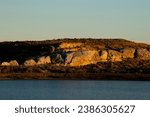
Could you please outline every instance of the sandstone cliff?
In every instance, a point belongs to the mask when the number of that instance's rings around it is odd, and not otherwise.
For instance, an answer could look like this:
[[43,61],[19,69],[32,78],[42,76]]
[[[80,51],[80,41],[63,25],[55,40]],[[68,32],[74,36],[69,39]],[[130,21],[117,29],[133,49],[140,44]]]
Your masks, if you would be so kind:
[[[43,41],[36,41],[16,42],[4,42],[0,43],[0,52],[1,62],[3,66],[6,65],[6,66],[11,65],[25,65],[30,66],[28,65],[45,64],[50,64],[52,59],[50,51],[51,46],[55,49],[55,54],[60,54],[58,55],[54,55],[60,58],[62,56],[61,60],[62,59],[64,59],[64,65],[67,66],[82,66],[92,64],[96,64],[99,62],[118,62],[123,61],[127,59],[146,60],[150,60],[150,45],[139,43],[137,43],[130,41],[122,39],[63,39],[57,40]],[[60,51],[64,51],[65,56],[61,55]],[[15,63],[12,64],[12,60],[15,60]]]
[[101,79],[138,80],[150,80],[150,45],[139,43],[134,42],[122,39],[57,39],[59,40],[37,41],[11,42],[0,42],[0,79],[57,79],[55,78],[62,79]]
[[88,40],[77,40],[77,42],[74,42],[74,40],[65,40],[64,42],[60,43],[59,47],[67,52],[67,59],[66,64],[70,66],[78,66],[91,64],[95,64],[99,62],[116,62],[123,61],[127,59],[131,59],[146,60],[150,60],[150,45],[142,44],[129,41],[125,40],[117,39],[109,40],[111,39],[106,40],[104,39],[98,40],[90,39]]

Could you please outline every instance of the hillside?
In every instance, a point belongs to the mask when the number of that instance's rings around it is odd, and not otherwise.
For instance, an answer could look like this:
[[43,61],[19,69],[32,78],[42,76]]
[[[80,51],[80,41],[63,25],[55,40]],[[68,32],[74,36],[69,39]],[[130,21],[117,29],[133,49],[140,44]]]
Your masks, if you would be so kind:
[[35,41],[0,42],[0,57],[1,58],[0,73],[1,79],[57,79],[55,78],[64,79],[112,79],[135,80],[150,80],[150,45],[142,43],[137,43],[123,39],[58,39],[57,40]]

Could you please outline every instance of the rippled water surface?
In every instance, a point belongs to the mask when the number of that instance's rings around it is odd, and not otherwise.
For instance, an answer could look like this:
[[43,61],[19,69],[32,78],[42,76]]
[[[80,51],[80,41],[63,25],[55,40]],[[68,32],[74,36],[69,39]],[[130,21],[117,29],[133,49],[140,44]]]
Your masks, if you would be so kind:
[[57,99],[61,100],[66,99],[68,100],[73,99],[87,99],[85,100],[95,99],[99,100],[100,99],[150,99],[150,82],[148,81],[105,81],[85,80],[3,80],[5,81],[0,81],[0,99],[39,99],[37,100],[44,99]]

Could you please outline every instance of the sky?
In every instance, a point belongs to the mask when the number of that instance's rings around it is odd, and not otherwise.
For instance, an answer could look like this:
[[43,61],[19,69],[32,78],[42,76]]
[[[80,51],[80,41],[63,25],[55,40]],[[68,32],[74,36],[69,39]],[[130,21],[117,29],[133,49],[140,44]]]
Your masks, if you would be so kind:
[[128,39],[134,41],[150,43],[150,0],[0,0],[0,41],[11,41],[34,40],[44,40],[62,38],[123,38]]

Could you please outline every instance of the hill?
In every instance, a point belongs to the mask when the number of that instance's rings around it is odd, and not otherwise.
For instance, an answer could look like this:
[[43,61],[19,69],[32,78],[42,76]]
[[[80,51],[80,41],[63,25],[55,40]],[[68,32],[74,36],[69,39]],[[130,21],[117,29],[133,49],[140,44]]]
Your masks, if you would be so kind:
[[69,39],[65,38],[67,39],[63,39],[40,41],[28,41],[6,42],[0,42],[0,59],[1,57],[0,73],[1,79],[57,79],[55,78],[62,79],[106,79],[141,80],[150,80],[150,45],[142,43],[138,43],[130,41],[123,39]]

